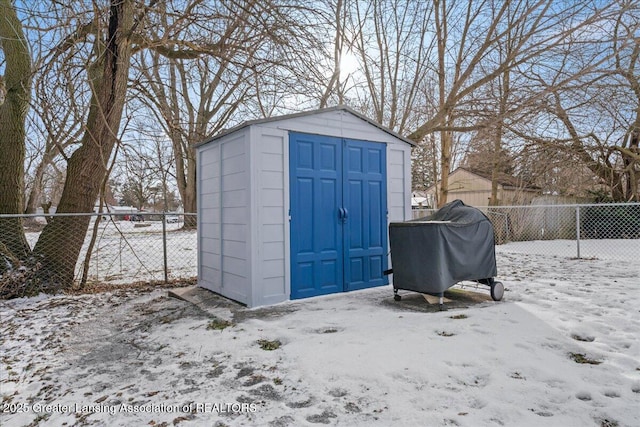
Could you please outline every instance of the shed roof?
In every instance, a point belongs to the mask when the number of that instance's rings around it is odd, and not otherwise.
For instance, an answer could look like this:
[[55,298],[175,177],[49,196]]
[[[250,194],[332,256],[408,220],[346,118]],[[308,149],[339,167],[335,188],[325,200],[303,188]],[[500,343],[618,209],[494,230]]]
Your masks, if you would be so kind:
[[224,136],[237,131],[248,126],[267,123],[297,118],[317,114],[338,111],[343,111],[349,113],[362,120],[374,126],[396,138],[412,146],[416,145],[414,142],[402,136],[388,128],[344,105],[338,105],[338,106],[314,110],[305,111],[291,114],[264,118],[246,121],[232,128],[223,131],[211,138],[195,146],[198,147],[214,141]]

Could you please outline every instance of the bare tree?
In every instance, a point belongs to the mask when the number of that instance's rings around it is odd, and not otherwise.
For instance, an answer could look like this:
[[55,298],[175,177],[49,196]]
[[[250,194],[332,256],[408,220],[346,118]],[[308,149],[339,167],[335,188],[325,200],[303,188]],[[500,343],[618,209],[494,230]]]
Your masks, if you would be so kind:
[[[427,134],[438,132],[441,146],[439,205],[447,203],[448,177],[451,167],[453,133],[472,132],[487,126],[486,119],[468,113],[466,106],[478,106],[474,99],[479,97],[485,86],[499,78],[506,79],[506,72],[538,60],[548,50],[562,45],[571,34],[594,23],[600,11],[592,12],[587,4],[560,3],[549,0],[530,1],[488,0],[473,2],[461,2],[442,0],[433,0],[435,33],[438,48],[435,60],[437,75],[437,94],[438,104],[434,114],[417,128],[409,137],[416,141],[422,140]],[[572,22],[569,27],[564,22]],[[579,16],[581,20],[572,19]]]
[[333,69],[323,92],[320,98],[319,108],[323,108],[327,107],[332,94],[336,96],[338,104],[344,104],[344,88],[340,78],[344,78],[341,72],[341,63],[348,44],[346,40],[344,27],[346,22],[347,0],[336,0],[335,3],[330,5],[334,12],[334,19],[332,22],[334,26],[333,65]]
[[[103,26],[99,15],[95,16],[91,24],[95,38],[94,48],[97,54],[91,71],[92,77],[92,100],[80,147],[69,157],[65,185],[56,213],[92,212],[107,172],[109,160],[117,140],[127,88],[130,60],[132,53],[132,43],[131,36],[142,17],[135,9],[133,0],[111,0],[108,16],[108,24]],[[89,224],[89,217],[79,217],[61,216],[54,219],[47,224],[34,248],[34,252],[44,265],[43,273],[51,287],[69,287],[73,282],[75,267]],[[66,39],[59,48],[64,49],[71,40]],[[65,251],[59,251],[60,246],[65,247]]]
[[25,209],[25,214],[35,213],[37,208],[46,201],[43,197],[44,185],[48,169],[60,170],[55,167],[55,160],[60,157],[65,161],[69,160],[66,151],[71,151],[79,143],[83,130],[83,125],[88,105],[83,100],[88,99],[90,95],[81,92],[87,90],[86,85],[79,84],[75,75],[76,68],[64,63],[51,61],[45,63],[35,71],[34,80],[34,91],[37,102],[32,102],[28,118],[30,140],[28,147],[28,151],[37,153],[37,160],[30,169],[32,178]]
[[[513,125],[510,130],[535,146],[538,152],[560,153],[561,157],[570,161],[562,166],[575,170],[587,167],[598,180],[594,188],[604,184],[611,199],[615,201],[638,200],[638,174],[640,157],[638,153],[638,131],[640,124],[640,89],[637,73],[640,45],[637,36],[640,26],[637,16],[640,12],[640,3],[622,1],[613,4],[608,14],[599,16],[598,25],[575,34],[562,48],[553,50],[553,61],[544,67],[530,69],[526,76],[538,85],[536,90],[540,95],[537,111],[530,111],[530,125]],[[534,125],[542,121],[548,124],[544,127]]]
[[133,206],[142,211],[149,204],[156,184],[155,171],[152,167],[152,158],[142,151],[145,149],[144,145],[140,146],[130,146],[128,145],[123,147],[122,153],[118,162],[125,171],[121,177],[123,180],[121,188],[122,198],[125,204]]
[[[0,44],[4,58],[4,76],[0,76],[0,89],[2,93],[0,105],[0,162],[0,214],[19,214],[23,209],[24,171],[25,151],[25,121],[30,99],[31,83],[31,62],[29,49],[22,25],[10,0],[0,0]],[[24,259],[31,252],[22,228],[22,220],[18,218],[0,219],[0,242],[18,258]]]
[[[32,31],[51,31],[48,39],[56,42],[48,61],[77,67],[73,75],[83,76],[88,91],[88,110],[79,144],[72,153],[65,154],[67,161],[65,184],[58,208],[58,213],[91,212],[107,179],[108,165],[119,142],[122,114],[126,100],[132,52],[148,51],[172,60],[210,55],[220,62],[233,64],[233,72],[260,72],[252,58],[260,47],[262,38],[285,44],[289,29],[279,18],[287,16],[283,6],[277,9],[278,14],[274,15],[271,5],[260,2],[236,2],[214,3],[193,0],[183,3],[131,0],[111,0],[106,4],[97,2],[62,4],[38,5],[37,13],[49,14],[50,26],[36,25]],[[3,127],[14,132],[3,159],[10,159],[11,167],[3,168],[2,184],[14,188],[13,192],[3,190],[11,212],[22,211],[24,144],[24,114],[27,110],[30,79],[29,50],[14,9],[9,2],[2,2],[3,11],[14,20],[3,20],[3,51],[7,60],[5,81],[7,89],[3,104]],[[89,217],[61,216],[47,224],[33,250],[36,261],[41,264],[40,279],[50,289],[70,286],[73,282],[74,270],[88,226]],[[231,31],[218,40],[205,36],[216,33],[217,25],[208,13],[199,13],[204,7],[207,12],[212,4],[227,8]],[[30,253],[20,223],[11,224],[12,242],[21,242],[10,250],[24,258]],[[193,146],[181,153],[190,161],[189,181],[194,182]],[[204,102],[205,110],[187,109],[200,119],[197,123],[207,123],[208,105]],[[229,81],[223,80],[203,89],[215,94],[207,98],[211,103],[220,87]],[[215,100],[221,104],[232,102],[237,92],[230,88],[225,98]],[[189,144],[203,140],[205,135],[196,125],[194,137]],[[195,188],[184,196],[185,204],[195,204]],[[252,29],[270,29],[266,32],[246,31],[246,21],[253,22]],[[232,49],[226,45],[235,47],[243,54],[234,57],[226,55]],[[195,86],[187,83],[185,94]],[[170,22],[166,19],[168,12],[172,18]],[[220,122],[226,122],[223,114]]]
[[640,2],[620,2],[623,7],[615,23],[612,47],[614,54],[615,74],[621,78],[630,94],[630,114],[628,126],[618,150],[623,159],[623,173],[625,177],[625,199],[632,201],[640,201],[640,191],[639,187],[640,175],[640,85],[640,36]]
[[[496,78],[495,85],[497,88],[497,116],[493,122],[494,134],[491,155],[492,160],[491,179],[492,184],[491,189],[491,195],[489,201],[489,206],[495,206],[499,204],[498,195],[498,180],[504,157],[500,155],[503,151],[503,130],[511,93],[511,75],[513,67],[508,63],[501,75]],[[517,23],[513,21],[512,9],[508,8],[505,16],[507,31],[504,42],[498,46],[497,54],[502,63],[502,58],[513,58],[512,52],[516,47],[518,40],[517,34],[519,30]]]
[[174,159],[171,142],[161,130],[157,129],[147,120],[140,118],[136,124],[129,129],[129,133],[135,137],[130,140],[123,140],[121,144],[121,151],[111,175],[110,186],[115,187],[121,202],[127,205],[134,206],[140,210],[151,207],[155,210],[167,211],[169,208],[176,209],[170,184],[175,181],[175,174]]
[[175,157],[173,154],[171,141],[168,140],[164,134],[155,134],[151,136],[153,143],[152,152],[150,158],[150,164],[156,179],[159,184],[155,187],[159,187],[162,195],[162,210],[165,212],[177,209],[174,193],[170,188],[170,183],[175,181],[175,172],[174,161]]
[[419,116],[420,95],[431,69],[430,57],[436,42],[429,34],[433,24],[433,6],[428,2],[416,2],[396,0],[375,0],[368,2],[351,2],[347,32],[352,35],[351,47],[359,61],[360,68],[353,76],[354,81],[352,90],[355,107],[381,124],[402,134],[425,118]]
[[412,167],[411,171],[412,179],[412,190],[424,191],[436,183],[437,169],[435,161],[438,157],[438,148],[434,135],[430,135],[424,139],[412,149]]
[[[77,73],[84,76],[90,90],[89,107],[79,146],[68,156],[65,185],[58,207],[58,213],[91,212],[100,192],[107,180],[109,162],[119,141],[122,114],[126,98],[131,58],[134,51],[148,49],[170,58],[195,58],[207,52],[224,52],[224,42],[216,44],[202,38],[193,24],[200,24],[200,30],[207,28],[209,16],[197,15],[201,21],[195,21],[192,11],[203,2],[197,0],[187,3],[187,13],[176,13],[177,7],[166,8],[166,1],[159,5],[153,0],[147,4],[134,0],[111,0],[105,9],[100,3],[51,4],[53,28],[70,31],[54,39],[57,43],[49,60],[65,62],[76,60],[80,64]],[[88,226],[89,218],[62,216],[49,223],[43,231],[33,251],[41,265],[40,278],[51,289],[70,286],[73,282],[74,270]],[[171,10],[175,19],[161,34],[155,24],[162,23],[167,10]],[[7,121],[18,128],[24,127],[24,116],[16,116]],[[3,179],[3,183],[22,177],[22,171],[11,171],[12,178]],[[24,139],[16,147],[24,154]],[[21,64],[20,77],[29,76]],[[263,14],[258,14],[256,20],[265,19]],[[26,112],[26,104],[22,103],[20,108]],[[245,4],[237,3],[237,8],[243,8]],[[12,59],[12,66],[21,63]],[[28,53],[25,40],[23,52]],[[61,22],[70,24],[60,28]],[[13,163],[22,165],[22,160]],[[58,250],[62,245],[66,251]],[[66,19],[65,12],[72,18]],[[7,71],[15,71],[7,66]],[[10,101],[9,93],[5,98]]]
[[[183,56],[164,54],[161,50],[144,51],[136,56],[136,69],[140,74],[135,86],[142,102],[146,103],[173,145],[177,183],[185,213],[196,212],[196,174],[195,145],[206,140],[233,123],[249,99],[262,96],[259,90],[264,82],[264,76],[272,76],[272,68],[279,67],[286,72],[286,57],[278,53],[283,46],[295,46],[299,30],[304,34],[303,23],[294,20],[302,7],[274,1],[238,2],[202,4],[190,11],[192,20],[198,23],[198,28],[204,38],[202,50]],[[161,18],[160,28],[171,28],[174,24],[170,13],[164,13]],[[186,216],[184,227],[195,227],[195,216]]]

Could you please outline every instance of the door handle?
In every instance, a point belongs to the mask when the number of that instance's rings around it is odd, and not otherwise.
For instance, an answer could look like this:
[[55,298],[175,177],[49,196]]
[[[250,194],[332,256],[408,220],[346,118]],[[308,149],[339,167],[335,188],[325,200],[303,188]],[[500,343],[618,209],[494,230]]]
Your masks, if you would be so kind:
[[338,218],[343,221],[345,213],[343,208],[341,207],[339,207],[338,210]]
[[344,217],[343,215],[344,221],[345,223],[348,219],[349,214],[347,209],[345,208],[343,208],[344,212]]

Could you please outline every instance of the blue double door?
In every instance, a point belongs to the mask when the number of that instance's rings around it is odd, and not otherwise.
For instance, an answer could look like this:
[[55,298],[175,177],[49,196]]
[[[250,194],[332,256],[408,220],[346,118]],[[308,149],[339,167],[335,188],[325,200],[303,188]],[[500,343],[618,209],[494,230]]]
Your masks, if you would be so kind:
[[388,279],[383,273],[387,265],[387,202],[386,179],[386,145],[382,143],[299,133],[290,133],[290,230],[291,264],[291,298],[295,299],[379,286],[388,284]]

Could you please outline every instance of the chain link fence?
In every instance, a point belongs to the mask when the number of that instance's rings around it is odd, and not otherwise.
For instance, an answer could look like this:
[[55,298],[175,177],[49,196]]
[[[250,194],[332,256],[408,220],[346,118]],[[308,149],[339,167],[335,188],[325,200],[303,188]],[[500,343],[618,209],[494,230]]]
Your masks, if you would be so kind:
[[[75,266],[74,278],[75,282],[122,284],[144,281],[170,281],[180,279],[193,280],[197,275],[197,247],[196,214],[154,213],[117,214],[103,213],[101,214],[0,215],[0,230],[5,230],[12,223],[20,222],[30,249],[35,247],[48,221],[61,216],[90,217],[89,225],[77,260],[72,260]],[[582,258],[619,259],[635,260],[640,252],[640,203],[619,204],[543,205],[519,206],[481,207],[493,223],[499,250],[518,253],[534,253]],[[434,210],[413,210],[413,218],[419,218],[431,214]],[[0,283],[7,267],[0,265]],[[67,248],[60,244],[59,253],[65,256]],[[3,243],[7,244],[7,234],[3,232]]]
[[[640,203],[620,203],[614,204],[541,205],[486,207],[479,207],[490,219],[494,225],[496,241],[502,251],[545,254],[581,258],[618,259],[636,259],[640,250]],[[413,218],[428,216],[433,210],[413,210]]]
[[[156,213],[137,213],[129,214],[104,213],[100,214],[70,214],[0,215],[0,230],[6,230],[10,223],[21,222],[28,245],[32,251],[36,246],[47,223],[63,217],[80,219],[89,217],[89,226],[84,238],[77,260],[72,260],[75,256],[69,253],[69,260],[75,267],[74,282],[121,284],[140,282],[167,282],[179,279],[194,279],[197,275],[197,245],[196,214]],[[59,236],[52,235],[48,238],[56,244],[59,240],[59,254],[64,256],[68,252],[63,243],[69,240],[68,229],[62,229]],[[11,247],[12,243],[5,232],[2,241],[7,247]],[[2,281],[3,269],[0,269],[0,285]],[[8,266],[4,267],[5,274]]]

